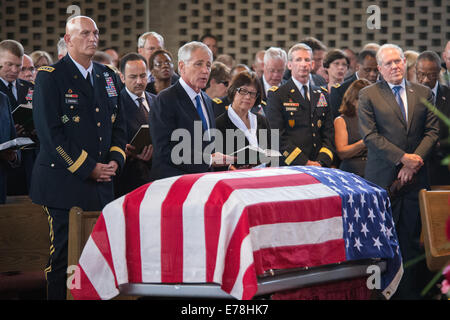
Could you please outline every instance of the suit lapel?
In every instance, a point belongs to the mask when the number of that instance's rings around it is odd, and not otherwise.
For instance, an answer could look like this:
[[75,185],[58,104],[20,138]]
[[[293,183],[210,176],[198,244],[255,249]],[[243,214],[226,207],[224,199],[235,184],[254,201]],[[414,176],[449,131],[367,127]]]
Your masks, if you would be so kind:
[[9,90],[7,86],[2,82],[4,81],[0,81],[0,85],[1,91],[7,95],[9,99],[13,110],[17,107],[18,103],[14,96]]
[[[386,102],[389,107],[396,115],[404,126],[407,128],[407,124],[404,119],[402,113],[393,93],[388,84],[386,81],[383,81],[379,83],[380,89],[380,95]],[[409,101],[408,104],[409,106]]]
[[418,102],[417,100],[418,98],[408,81],[406,81],[406,85],[405,85],[408,108],[408,120],[407,129],[409,132],[414,114],[415,106]]
[[28,93],[28,86],[27,86],[19,79],[16,80],[17,92],[17,98],[18,96],[17,102],[19,103],[23,103],[25,100],[25,98]]
[[211,128],[215,127],[215,121],[213,109],[211,101],[207,95],[202,91],[201,92],[201,96],[202,94],[203,101],[205,104],[208,115],[210,129]]
[[178,101],[181,105],[182,110],[184,110],[189,113],[189,114],[193,120],[201,120],[199,115],[198,114],[195,106],[189,96],[179,82],[178,81],[175,85],[176,90],[177,88]]

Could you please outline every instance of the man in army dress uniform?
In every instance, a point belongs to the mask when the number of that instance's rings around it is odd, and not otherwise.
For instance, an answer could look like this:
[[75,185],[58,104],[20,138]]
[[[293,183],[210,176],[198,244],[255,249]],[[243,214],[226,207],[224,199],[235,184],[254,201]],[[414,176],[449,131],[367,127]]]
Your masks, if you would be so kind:
[[326,89],[312,85],[310,81],[310,73],[314,66],[311,48],[305,44],[300,43],[293,46],[288,52],[288,68],[292,71],[292,76],[281,88],[273,87],[269,90],[267,115],[271,128],[279,130],[280,146],[280,152],[284,158],[280,161],[286,165],[311,165],[329,167],[333,161],[334,153],[334,129]]
[[125,127],[113,69],[91,61],[98,44],[98,30],[96,24],[91,18],[79,16],[69,20],[66,25],[66,33],[64,37],[69,53],[54,65],[40,68],[37,77],[33,99],[34,105],[33,116],[41,147],[35,163],[31,188],[31,197],[34,203],[41,204],[48,215],[51,239],[50,258],[46,271],[48,299],[64,299],[66,295],[66,284],[68,225],[68,214],[71,207],[76,206],[88,211],[99,211],[108,203],[114,199],[112,178],[125,162]]

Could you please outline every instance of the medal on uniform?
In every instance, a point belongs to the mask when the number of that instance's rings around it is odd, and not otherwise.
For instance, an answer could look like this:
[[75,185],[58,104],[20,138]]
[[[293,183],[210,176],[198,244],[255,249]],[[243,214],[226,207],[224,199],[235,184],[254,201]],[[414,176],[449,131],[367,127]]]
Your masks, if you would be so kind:
[[321,128],[322,124],[321,120],[319,119],[317,122],[317,127],[320,128]]
[[290,127],[293,128],[295,125],[295,120],[291,119],[288,121]]
[[112,114],[111,119],[112,123],[114,123],[116,119],[116,114]]
[[79,123],[80,121],[80,117],[79,116],[75,116],[71,119],[76,123]]
[[317,107],[327,107],[327,105],[328,105],[325,97],[323,93],[321,93],[320,96],[319,100],[317,104]]
[[118,96],[112,77],[110,76],[108,72],[106,72],[102,75],[104,75],[107,86],[105,87],[108,95],[108,97],[114,97]]
[[27,94],[25,98],[29,104],[30,102],[31,104],[33,93],[34,90],[30,88],[29,87]]
[[68,116],[67,115],[63,115],[61,118],[63,124],[67,123],[69,120]]
[[70,104],[78,104],[78,94],[74,94],[72,90],[70,88],[65,95],[65,103]]

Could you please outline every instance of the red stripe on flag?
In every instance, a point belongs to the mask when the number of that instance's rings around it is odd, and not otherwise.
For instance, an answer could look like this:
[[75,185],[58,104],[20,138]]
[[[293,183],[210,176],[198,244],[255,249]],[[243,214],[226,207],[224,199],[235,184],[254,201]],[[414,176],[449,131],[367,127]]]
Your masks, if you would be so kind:
[[[247,177],[235,179],[224,179],[218,182],[213,189],[205,205],[204,213],[205,229],[206,255],[206,276],[207,282],[212,282],[213,280],[217,254],[217,248],[221,224],[221,213],[223,204],[226,202],[229,196],[234,190],[243,189],[261,188],[261,186],[270,188],[316,184],[320,182],[312,176],[302,173],[288,175],[282,175],[263,177]],[[279,217],[279,214],[274,215]]]
[[345,253],[345,242],[342,238],[336,240],[332,240],[322,243],[295,246],[275,247],[261,249],[253,253],[256,268],[256,272],[259,276],[268,270],[298,268],[307,267],[311,267],[342,262],[346,260]]
[[100,215],[95,225],[91,234],[91,238],[106,261],[114,276],[115,284],[117,288],[118,286],[117,279],[113,262],[109,239],[104,218],[104,216]]
[[143,186],[126,195],[123,204],[123,211],[126,224],[125,228],[126,240],[126,255],[128,272],[129,282],[132,283],[142,283],[142,277],[141,251],[140,240],[140,229],[139,225],[140,221],[140,206],[143,199],[148,188],[148,184]]
[[161,282],[166,282],[170,283],[177,282],[183,282],[183,204],[187,197],[193,185],[203,174],[184,175],[174,182],[167,194],[161,208]]
[[101,300],[101,297],[100,297],[88,278],[83,269],[78,265],[79,269],[80,283],[80,288],[74,288],[70,291],[72,295],[75,300]]
[[341,199],[338,195],[334,196],[321,198],[300,200],[277,202],[270,202],[258,203],[247,207],[249,218],[249,223],[250,227],[261,225],[279,223],[300,222],[317,221],[342,216],[342,206]]
[[243,282],[243,291],[242,300],[248,300],[252,299],[255,294],[256,293],[258,288],[257,285],[257,280],[255,271],[254,264],[251,264],[247,269],[244,274],[242,282]]

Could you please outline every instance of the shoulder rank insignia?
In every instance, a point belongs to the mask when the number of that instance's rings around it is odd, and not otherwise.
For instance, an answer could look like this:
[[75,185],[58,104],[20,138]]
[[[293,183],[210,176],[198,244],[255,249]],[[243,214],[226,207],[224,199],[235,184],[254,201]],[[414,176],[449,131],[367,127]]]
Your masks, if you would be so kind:
[[322,86],[320,87],[324,92],[328,93],[328,89],[326,87]]
[[50,66],[43,66],[39,68],[38,67],[38,71],[43,71],[52,72],[56,69]]
[[338,88],[342,85],[338,83],[334,84],[332,87],[334,88]]
[[268,90],[274,92],[279,89],[278,88],[277,86],[273,86]]
[[261,104],[266,106],[267,105],[266,101],[262,100],[261,99]]
[[214,98],[213,101],[217,104],[221,104],[223,101],[222,100],[218,98]]

